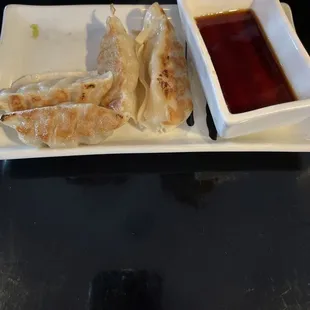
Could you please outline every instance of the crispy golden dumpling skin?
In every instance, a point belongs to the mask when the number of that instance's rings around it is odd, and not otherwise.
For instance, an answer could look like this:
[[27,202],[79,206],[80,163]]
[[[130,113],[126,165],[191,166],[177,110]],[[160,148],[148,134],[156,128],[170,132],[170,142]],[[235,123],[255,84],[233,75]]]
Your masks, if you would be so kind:
[[187,119],[192,111],[193,107],[187,70],[187,66],[183,47],[177,39],[174,28],[158,3],[154,3],[147,11],[144,20],[143,30],[139,34],[136,39],[138,45],[137,52],[140,65],[140,74],[139,78],[145,89],[145,97],[140,107],[138,114],[138,121],[142,126],[147,127],[155,131],[164,131],[172,129],[179,125]]
[[112,87],[108,93],[103,99],[101,103],[102,106],[111,108],[118,112],[122,113],[126,119],[132,118],[136,120],[137,108],[137,100],[136,91],[139,75],[139,65],[135,51],[135,41],[127,32],[120,20],[114,15],[114,11],[112,6],[112,16],[108,17],[107,22],[107,31],[103,37],[98,58],[98,73],[101,74],[111,70],[114,78]]
[[1,115],[1,122],[6,125],[16,130],[21,140],[26,144],[40,147],[46,145],[52,148],[71,147],[75,147],[81,144],[97,144],[101,143],[116,129],[123,125],[124,121],[123,116],[110,109],[87,103],[83,104],[66,103],[55,106],[38,108],[22,111],[8,113]]
[[45,80],[35,83],[26,84],[18,88],[6,89],[0,92],[0,104],[1,108],[7,111],[21,111],[41,107],[52,106],[66,102],[83,103],[91,103],[99,105],[103,97],[111,88],[113,81],[113,75],[110,71],[102,75],[87,75],[83,77],[79,75]]

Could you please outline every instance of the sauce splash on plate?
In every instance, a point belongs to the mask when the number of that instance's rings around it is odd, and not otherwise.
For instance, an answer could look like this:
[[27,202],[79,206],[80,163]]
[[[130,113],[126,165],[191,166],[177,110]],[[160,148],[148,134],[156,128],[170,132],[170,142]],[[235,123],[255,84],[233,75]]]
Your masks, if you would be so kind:
[[287,102],[295,101],[296,97],[262,29],[257,18],[252,10],[241,10],[231,12],[209,15],[196,18],[197,25],[203,38],[211,58],[219,80],[229,111],[233,114],[242,113],[270,106]]

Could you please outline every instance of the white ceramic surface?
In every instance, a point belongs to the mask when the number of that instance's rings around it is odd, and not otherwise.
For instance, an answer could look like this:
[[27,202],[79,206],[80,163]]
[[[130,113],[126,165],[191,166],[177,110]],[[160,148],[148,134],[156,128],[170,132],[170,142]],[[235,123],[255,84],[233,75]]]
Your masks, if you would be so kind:
[[[88,6],[74,6],[48,7],[11,5],[6,8],[4,15],[0,48],[0,88],[9,87],[13,81],[25,74],[51,71],[59,71],[91,70],[95,68],[100,39],[104,31],[105,20],[109,13],[109,6],[100,5]],[[193,93],[195,117],[195,126],[189,127],[185,124],[171,133],[160,135],[148,133],[143,133],[126,124],[102,145],[94,146],[85,146],[72,149],[37,149],[22,144],[13,130],[5,127],[0,127],[0,159],[45,157],[100,154],[133,153],[193,152],[258,151],[310,151],[310,127],[305,123],[297,126],[285,127],[267,131],[259,134],[242,137],[237,139],[212,141],[208,136],[208,130],[206,126],[205,99],[199,80],[191,60],[189,60],[189,66]],[[117,14],[130,30],[140,30],[146,6],[123,6],[117,5]],[[176,28],[179,38],[183,40],[183,33],[177,7],[173,5],[164,7]],[[39,24],[40,34],[37,39],[33,39],[30,24]]]
[[[190,0],[178,0],[180,14],[188,43],[203,87],[218,132],[222,137],[229,138],[248,134],[261,131],[277,126],[297,123],[309,117],[310,117],[310,58],[300,41],[297,35],[284,12],[278,0],[198,0],[194,1]],[[213,65],[210,56],[197,26],[194,18],[203,15],[241,9],[247,9],[251,8],[257,16],[261,24],[298,99],[297,101],[272,106],[244,113],[236,114],[231,114],[228,109]]]

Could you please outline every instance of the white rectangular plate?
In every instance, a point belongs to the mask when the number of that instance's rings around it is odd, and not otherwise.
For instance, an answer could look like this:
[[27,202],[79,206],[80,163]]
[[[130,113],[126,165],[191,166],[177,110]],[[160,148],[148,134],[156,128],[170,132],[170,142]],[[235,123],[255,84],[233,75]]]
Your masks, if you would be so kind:
[[[100,41],[105,29],[105,21],[110,13],[110,7],[106,5],[60,6],[35,6],[9,5],[5,10],[2,29],[0,51],[0,88],[9,87],[14,80],[25,74],[53,71],[93,70],[96,66],[96,62]],[[237,139],[212,141],[209,136],[206,124],[205,99],[198,79],[190,59],[189,69],[192,86],[194,104],[195,126],[189,127],[185,124],[168,134],[155,134],[139,131],[128,124],[116,131],[103,145],[93,146],[83,146],[72,149],[37,149],[22,144],[18,139],[14,131],[9,128],[0,128],[0,159],[47,157],[79,155],[129,153],[197,152],[254,151],[310,151],[310,126],[305,122],[296,126],[281,128],[243,137]],[[123,22],[129,31],[141,29],[143,16],[147,6],[139,5],[130,6],[126,5],[116,5],[116,14]],[[172,20],[180,40],[184,41],[177,6],[173,5],[167,5],[163,7]],[[38,24],[40,32],[38,38],[33,39],[30,24]],[[290,7],[284,6],[290,17]]]

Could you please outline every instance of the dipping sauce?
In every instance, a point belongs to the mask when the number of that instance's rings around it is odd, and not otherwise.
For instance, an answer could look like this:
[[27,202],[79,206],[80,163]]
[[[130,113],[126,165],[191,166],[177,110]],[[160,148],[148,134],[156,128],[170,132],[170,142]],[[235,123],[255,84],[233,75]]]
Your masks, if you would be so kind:
[[296,98],[276,57],[252,9],[204,16],[195,19],[210,55],[220,83],[229,111],[233,114],[246,112],[273,105],[294,101]]

